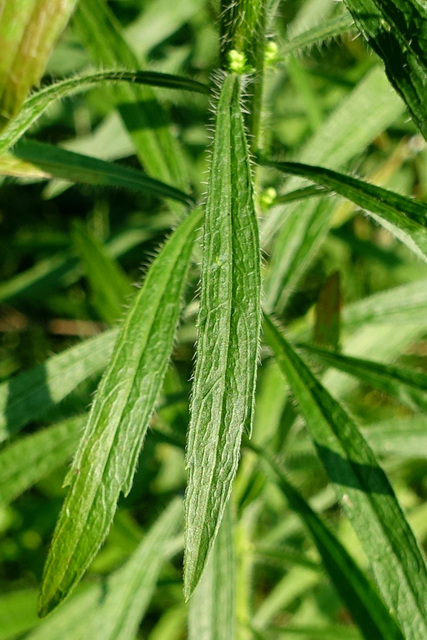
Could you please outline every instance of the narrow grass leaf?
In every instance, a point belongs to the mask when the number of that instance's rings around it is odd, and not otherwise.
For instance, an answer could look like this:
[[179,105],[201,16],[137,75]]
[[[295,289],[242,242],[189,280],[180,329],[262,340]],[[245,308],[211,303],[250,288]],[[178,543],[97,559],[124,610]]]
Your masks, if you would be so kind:
[[356,426],[338,402],[333,399],[287,342],[270,319],[265,315],[265,336],[294,393],[314,442],[319,456],[333,484],[343,509],[355,529],[369,560],[379,590],[390,611],[396,618],[405,636],[415,640],[421,640],[427,635],[427,603],[425,597],[427,590],[427,570],[424,558],[412,531],[403,514],[388,480]]
[[[184,190],[188,189],[189,183],[186,166],[182,159],[179,144],[170,131],[168,115],[158,100],[155,92],[151,87],[145,86],[128,85],[112,89],[108,93],[110,98],[115,105],[134,143],[136,152],[147,173],[154,177]],[[145,62],[138,59],[125,40],[120,25],[106,3],[101,0],[80,0],[74,15],[74,22],[89,54],[96,65],[108,68],[118,66],[128,69],[137,69],[145,66]]]
[[123,166],[107,161],[87,156],[66,150],[59,147],[34,141],[24,141],[17,144],[13,151],[14,156],[31,163],[46,173],[50,177],[64,178],[70,181],[107,187],[120,187],[153,194],[159,197],[171,198],[189,206],[194,205],[193,198],[180,190],[148,176],[138,170]]
[[[336,170],[362,151],[371,141],[400,115],[404,107],[398,97],[390,93],[390,87],[381,69],[373,68],[355,88],[339,105],[315,134],[309,140],[298,155],[298,161],[304,163],[316,163]],[[326,236],[335,204],[334,199],[330,197],[321,200],[314,198],[307,201],[273,209],[262,226],[262,237],[264,242],[269,242],[286,216],[286,224],[283,224],[273,249],[269,268],[265,281],[265,292],[266,302],[269,308],[282,307],[288,303],[290,297],[297,287],[299,280],[310,266]],[[302,186],[301,177],[290,177],[287,187],[291,191]]]
[[263,165],[273,167],[285,173],[306,178],[332,190],[348,199],[368,212],[374,214],[375,219],[382,224],[419,256],[427,262],[427,206],[420,202],[385,189],[343,174],[321,167],[304,164],[288,162],[275,162],[267,160],[260,160]]
[[354,330],[367,324],[373,323],[390,324],[394,326],[405,323],[421,324],[425,328],[425,319],[427,311],[427,279],[423,278],[400,286],[376,293],[343,308],[342,317],[345,328],[349,330]]
[[185,505],[186,510],[184,592],[188,599],[201,576],[221,521],[225,506],[230,494],[239,459],[241,435],[244,428],[250,431],[252,423],[260,321],[260,254],[257,222],[253,199],[251,170],[240,104],[240,79],[233,74],[225,77],[217,107],[215,131],[205,220],[198,344],[187,451],[187,463],[189,475]]
[[166,558],[167,544],[177,531],[182,518],[182,499],[176,498],[169,505],[143,538],[142,542],[123,567],[118,570],[108,579],[104,590],[105,594],[101,605],[90,615],[83,638],[101,638],[105,640],[134,640],[141,620],[149,604],[155,588],[159,573]]
[[52,357],[42,364],[16,376],[0,385],[0,442],[6,439],[31,421],[37,419],[62,400],[82,382],[91,376],[102,371],[106,366],[112,354],[117,335],[117,330],[111,330],[100,335],[85,341]]
[[275,637],[300,636],[314,640],[358,640],[362,637],[360,633],[356,628],[342,625],[330,625],[320,626],[298,625],[298,626],[290,624],[286,627],[269,627],[268,631],[275,634]]
[[144,283],[122,325],[111,361],[97,391],[86,428],[66,481],[70,488],[61,511],[46,564],[40,600],[40,614],[45,615],[59,604],[79,581],[107,535],[113,518],[120,492],[129,493],[139,454],[171,354],[181,303],[181,298],[197,229],[201,221],[201,210],[195,209],[181,224],[167,242],[147,273]]
[[75,7],[77,0],[28,0],[24,2],[1,2],[0,37],[2,54],[0,60],[0,131],[17,114],[30,88],[38,83],[42,75],[55,42],[67,23]]
[[394,455],[399,457],[408,459],[427,458],[427,416],[416,415],[409,418],[398,418],[377,423],[369,424],[363,432],[365,437],[373,449],[380,455]]
[[93,73],[87,73],[71,77],[43,88],[31,95],[25,102],[21,110],[17,116],[0,136],[0,153],[10,148],[45,111],[54,101],[69,96],[86,91],[99,84],[110,82],[115,83],[125,83],[149,85],[195,91],[209,94],[209,88],[200,83],[176,76],[149,71],[132,71],[115,69],[111,71],[104,71]]
[[383,60],[388,78],[390,82],[406,103],[415,123],[427,140],[427,122],[425,105],[427,97],[427,35],[426,31],[427,9],[424,0],[345,0],[348,9],[352,15],[356,24],[372,48]]
[[320,291],[318,300],[315,309],[314,342],[318,345],[333,348],[337,348],[340,340],[340,326],[341,322],[340,315],[341,304],[340,281],[340,277],[339,272],[335,271],[328,279]]
[[345,372],[374,387],[392,396],[415,411],[427,412],[427,375],[419,371],[413,371],[408,369],[353,357],[318,348],[311,345],[301,345],[302,349],[316,357],[324,364]]
[[0,505],[8,504],[31,486],[66,462],[76,448],[80,432],[85,420],[81,415],[67,420],[20,439],[11,444],[0,452]]
[[347,607],[354,621],[358,625],[366,640],[376,638],[384,640],[404,640],[402,633],[372,585],[337,538],[332,533],[301,495],[288,480],[281,469],[266,451],[254,448],[262,459],[266,461],[273,472],[276,483],[285,496],[290,506],[300,517],[311,535],[328,573],[338,593]]
[[75,221],[73,228],[73,242],[83,262],[85,274],[90,286],[92,302],[99,314],[101,319],[109,323],[113,323],[122,316],[125,302],[129,300],[134,292],[127,276],[118,263],[108,255],[103,246],[94,239],[86,230],[85,225]]
[[228,503],[207,566],[190,602],[189,609],[189,640],[234,640],[235,636],[236,615],[235,606],[235,565],[232,521],[230,505]]

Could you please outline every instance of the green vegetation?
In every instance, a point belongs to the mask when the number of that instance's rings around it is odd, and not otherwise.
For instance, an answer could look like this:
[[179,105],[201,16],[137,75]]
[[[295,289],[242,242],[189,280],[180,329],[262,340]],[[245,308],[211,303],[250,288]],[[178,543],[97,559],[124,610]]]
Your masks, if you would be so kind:
[[0,243],[0,640],[255,640],[304,639],[426,640],[427,636],[427,363],[427,170],[427,11],[423,0],[309,0],[180,1],[26,0],[18,10],[7,0],[0,16]]

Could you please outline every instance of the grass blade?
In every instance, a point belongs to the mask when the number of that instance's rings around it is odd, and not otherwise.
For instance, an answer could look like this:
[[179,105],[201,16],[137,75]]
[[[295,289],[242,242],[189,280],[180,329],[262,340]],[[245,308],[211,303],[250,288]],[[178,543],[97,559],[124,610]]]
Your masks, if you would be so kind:
[[352,15],[358,27],[372,48],[382,58],[390,82],[406,103],[415,123],[427,140],[427,121],[425,108],[427,91],[427,41],[425,27],[427,16],[427,10],[425,2],[416,0],[345,0],[348,9]]
[[63,29],[66,25],[75,7],[77,0],[32,0],[28,2],[2,2],[0,20],[0,38],[2,54],[0,60],[0,131],[17,114],[30,88],[38,83],[42,75],[54,44]]
[[[110,90],[109,95],[115,105],[134,143],[136,152],[142,164],[150,175],[184,190],[188,189],[189,182],[186,170],[186,165],[182,160],[179,145],[169,129],[169,120],[167,114],[157,99],[156,93],[149,87],[129,85]],[[134,53],[127,44],[122,34],[120,25],[106,3],[100,0],[80,0],[74,15],[74,22],[91,57],[97,66],[112,67],[119,65],[128,69],[136,69],[146,65],[144,61],[138,60]]]
[[233,74],[225,77],[217,107],[216,125],[205,222],[198,346],[187,453],[189,476],[186,498],[186,533],[184,583],[185,597],[190,596],[200,578],[220,524],[223,512],[230,494],[239,459],[241,435],[245,427],[250,431],[252,422],[260,320],[260,255],[257,222],[253,201],[251,171],[240,103],[240,79]]
[[122,325],[111,362],[101,382],[90,413],[89,420],[71,469],[66,480],[70,487],[58,521],[53,541],[46,564],[40,602],[40,615],[45,615],[62,601],[79,581],[108,533],[115,511],[120,492],[127,494],[130,489],[138,457],[163,379],[171,352],[181,304],[181,297],[197,228],[201,221],[201,211],[196,209],[187,217],[170,238],[149,270],[143,285]]
[[228,503],[207,566],[190,602],[189,619],[189,640],[234,640],[236,616],[235,607],[235,566],[232,522],[230,505]]
[[378,389],[392,396],[415,411],[427,412],[427,375],[421,372],[353,357],[318,348],[311,345],[300,345],[303,349],[317,358],[324,364],[345,372]]
[[65,421],[18,440],[0,452],[0,504],[4,505],[10,502],[41,479],[66,462],[76,448],[80,431],[84,424],[85,417],[78,416]]
[[78,93],[85,91],[99,84],[108,82],[119,83],[131,83],[192,90],[208,94],[209,89],[200,83],[175,76],[148,71],[130,71],[112,70],[74,76],[43,88],[32,95],[26,100],[19,114],[0,136],[0,152],[4,152],[18,141],[25,132],[44,112],[54,101]]
[[64,178],[70,181],[101,186],[119,187],[151,193],[157,196],[174,199],[189,206],[194,205],[193,198],[180,190],[148,176],[137,170],[110,162],[69,151],[55,146],[33,141],[25,141],[17,144],[13,151],[14,156],[26,161],[30,162],[43,171],[50,177]]
[[165,560],[166,550],[166,545],[177,530],[182,517],[182,499],[176,498],[167,508],[150,529],[137,549],[123,567],[116,571],[108,580],[105,590],[105,596],[101,605],[91,615],[86,628],[84,638],[101,638],[105,640],[134,640],[141,620],[148,606],[155,588],[160,570]]
[[418,255],[427,261],[427,207],[422,203],[377,186],[325,168],[304,164],[288,162],[275,162],[267,160],[261,160],[261,164],[275,168],[285,173],[306,178],[314,182],[330,189],[343,196],[374,215],[374,218],[388,229]]
[[92,294],[92,303],[97,310],[101,319],[109,323],[113,323],[123,315],[124,305],[135,291],[131,286],[128,277],[119,264],[107,254],[103,246],[94,239],[86,230],[85,225],[75,220],[73,230],[73,242],[81,257]]
[[370,445],[379,455],[393,455],[403,458],[413,459],[420,458],[427,459],[427,417],[418,415],[410,418],[406,418],[382,421],[378,423],[371,424],[364,430],[364,434]]
[[346,605],[354,621],[360,628],[366,640],[371,640],[375,638],[386,640],[403,640],[403,636],[394,619],[392,618],[371,584],[346,550],[299,493],[288,480],[280,468],[266,452],[256,448],[257,453],[266,461],[273,472],[277,484],[286,497],[291,508],[300,516],[311,535],[322,559],[326,569],[340,596]]
[[404,635],[412,640],[422,640],[427,635],[427,603],[424,596],[427,591],[427,568],[421,551],[403,514],[388,480],[356,426],[338,402],[334,400],[314,376],[284,338],[269,318],[265,316],[265,335],[293,391],[314,441],[319,456],[334,486],[343,509],[353,526],[363,546],[370,563],[379,590],[385,602],[398,621]]
[[33,368],[5,382],[0,385],[0,442],[6,439],[31,421],[37,419],[67,396],[81,382],[104,369],[112,354],[118,330],[112,330],[87,340],[51,358],[44,363]]

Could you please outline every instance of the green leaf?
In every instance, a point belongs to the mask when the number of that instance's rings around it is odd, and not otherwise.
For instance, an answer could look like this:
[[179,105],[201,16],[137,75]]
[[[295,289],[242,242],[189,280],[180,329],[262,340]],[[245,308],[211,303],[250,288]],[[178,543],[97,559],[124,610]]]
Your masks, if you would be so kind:
[[[185,162],[183,162],[178,142],[169,130],[170,122],[167,114],[157,99],[156,93],[149,87],[127,85],[108,92],[120,115],[134,143],[136,152],[142,164],[150,175],[184,190],[188,189],[189,183]],[[97,66],[112,67],[119,65],[127,69],[137,69],[145,65],[145,61],[138,59],[125,41],[120,25],[104,0],[80,0],[74,16],[74,22],[91,57]]]
[[392,85],[405,101],[417,126],[427,140],[427,119],[426,115],[427,83],[427,9],[424,0],[344,0],[358,27],[372,48],[383,60],[388,78]]
[[66,462],[76,448],[80,431],[84,424],[85,417],[81,416],[69,419],[60,423],[20,439],[3,449],[0,453],[0,505],[7,504],[29,488],[41,479]]
[[195,205],[192,197],[173,187],[148,176],[137,170],[99,159],[72,152],[55,146],[33,141],[25,141],[17,144],[13,151],[14,156],[27,161],[44,171],[48,177],[57,177],[66,179],[70,181],[96,185],[118,187],[151,193],[157,196],[169,198],[176,200],[190,206]]
[[361,359],[318,348],[311,345],[300,345],[304,350],[313,355],[325,364],[356,377],[362,381],[390,395],[416,411],[427,412],[427,375],[421,372]]
[[319,44],[341,35],[355,30],[354,21],[350,14],[345,13],[337,17],[334,17],[313,27],[308,30],[298,34],[286,41],[280,46],[279,53],[280,57],[287,57],[299,52],[304,49],[311,47],[316,44]]
[[31,421],[40,417],[64,398],[82,381],[103,370],[111,357],[117,335],[117,330],[111,330],[88,340],[52,357],[44,363],[33,368],[5,382],[0,385],[0,441],[4,440]]
[[372,214],[375,220],[382,224],[419,256],[427,262],[427,206],[412,199],[352,177],[321,167],[297,163],[285,162],[275,162],[267,160],[261,160],[262,165],[272,167],[289,174],[303,177],[330,189],[343,196]]
[[340,338],[340,326],[341,322],[340,315],[341,302],[340,285],[340,276],[339,272],[334,272],[328,279],[320,291],[318,300],[315,309],[314,341],[317,345],[335,348],[337,348]]
[[77,250],[80,254],[92,293],[93,304],[98,311],[100,318],[109,323],[113,323],[123,315],[124,304],[131,296],[134,291],[131,286],[127,276],[118,263],[107,254],[103,246],[87,233],[85,225],[75,221],[73,228],[73,240]]
[[83,638],[101,638],[105,640],[134,640],[141,620],[147,609],[156,585],[158,577],[166,556],[166,545],[177,530],[182,518],[182,499],[175,498],[144,537],[140,545],[123,567],[116,571],[108,580],[104,590],[104,597],[101,605],[97,607],[88,620]]
[[363,432],[371,447],[380,455],[394,455],[400,458],[416,459],[417,458],[427,458],[427,416],[416,415],[410,418],[404,418],[388,420],[368,425]]
[[61,512],[45,568],[40,603],[40,615],[45,615],[61,602],[79,581],[104,540],[111,524],[120,492],[129,493],[139,454],[163,379],[171,352],[180,309],[182,294],[196,231],[201,221],[201,211],[196,209],[182,223],[167,242],[147,273],[144,283],[123,323],[115,347],[112,359],[100,384],[91,411],[88,423],[66,482],[71,485]]
[[164,87],[171,89],[181,89],[209,93],[209,88],[200,83],[175,76],[148,71],[130,71],[112,70],[74,76],[43,88],[32,95],[26,100],[19,114],[0,136],[0,152],[4,152],[17,142],[25,132],[44,112],[53,102],[59,99],[85,91],[99,84],[108,82],[121,83],[131,83]]
[[421,279],[387,290],[376,293],[352,304],[344,307],[342,317],[346,329],[352,330],[370,323],[378,323],[396,326],[405,323],[421,325],[425,328],[425,319],[427,311],[427,279]]
[[200,578],[219,527],[224,509],[230,494],[239,459],[241,435],[244,428],[251,430],[252,423],[260,321],[260,256],[257,221],[253,200],[251,169],[240,104],[240,79],[233,74],[225,77],[217,107],[215,132],[205,220],[198,344],[187,451],[187,463],[189,475],[185,505],[186,511],[184,588],[185,596],[189,598]]
[[30,88],[39,82],[54,44],[60,34],[66,25],[75,7],[77,0],[26,0],[18,3],[12,2],[3,2],[1,7],[0,24],[0,39],[2,46],[2,54],[0,60],[0,131],[17,114]]
[[22,589],[3,594],[0,598],[0,618],[1,622],[0,631],[0,640],[14,640],[33,627],[38,623],[37,611],[36,607],[37,601],[37,589]]
[[427,590],[427,568],[421,551],[396,499],[387,477],[379,466],[371,450],[355,425],[339,403],[331,397],[284,338],[269,318],[265,316],[265,335],[293,391],[312,437],[319,456],[332,482],[341,505],[357,534],[368,558],[379,590],[392,615],[396,617],[405,636],[415,640],[421,640],[427,635],[427,603],[425,597]]
[[189,611],[189,640],[234,640],[235,636],[236,613],[235,608],[235,566],[233,532],[230,504],[228,503],[206,568],[190,602]]
[[[403,110],[403,105],[396,95],[390,94],[389,85],[381,69],[373,68],[331,114],[319,130],[309,140],[298,155],[298,160],[303,163],[314,163],[336,169],[345,164],[354,156],[361,153],[366,146],[398,117]],[[270,263],[270,270],[266,273],[265,286],[266,301],[269,308],[285,305],[296,288],[300,279],[315,258],[320,247],[326,236],[335,204],[331,197],[311,200],[272,209],[262,228],[262,235],[264,242],[269,242],[280,225],[286,219],[275,242]],[[302,186],[301,178],[292,177],[286,185],[290,192]],[[356,122],[361,124],[355,127]]]
[[371,584],[346,550],[339,541],[326,526],[315,512],[288,480],[282,470],[265,451],[255,448],[262,459],[266,460],[269,466],[273,471],[277,484],[286,497],[290,506],[301,518],[312,537],[326,569],[338,593],[347,607],[354,621],[360,628],[366,640],[371,640],[375,638],[386,640],[403,640],[403,636],[395,621],[390,615],[382,601]]
[[268,631],[275,634],[275,637],[288,636],[300,636],[314,640],[360,640],[361,636],[359,632],[356,628],[342,625],[327,625],[323,626],[295,625],[291,624],[286,627],[269,627]]

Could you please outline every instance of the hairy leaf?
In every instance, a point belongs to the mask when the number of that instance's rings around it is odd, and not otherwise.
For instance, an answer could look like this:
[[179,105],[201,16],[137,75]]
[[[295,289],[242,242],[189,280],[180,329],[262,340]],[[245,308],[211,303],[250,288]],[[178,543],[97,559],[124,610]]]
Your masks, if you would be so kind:
[[120,492],[127,494],[130,490],[138,457],[163,379],[171,352],[180,309],[181,297],[197,228],[201,220],[201,211],[196,209],[184,220],[165,245],[148,272],[143,285],[123,323],[115,347],[112,359],[100,384],[90,414],[88,423],[66,481],[70,487],[58,521],[45,569],[40,602],[40,613],[44,616],[64,599],[80,579],[108,533],[115,511]]
[[186,598],[190,596],[200,578],[219,527],[224,509],[230,494],[239,459],[241,435],[245,427],[250,431],[252,423],[260,321],[260,256],[257,221],[254,207],[251,171],[240,103],[240,79],[233,74],[225,77],[217,107],[216,125],[205,219],[198,347],[187,450],[187,464],[189,472],[186,499],[185,563],[184,586]]
[[262,160],[263,165],[273,167],[285,173],[306,178],[338,193],[374,215],[375,219],[382,224],[419,256],[427,262],[427,206],[412,199],[352,177],[321,167],[297,163]]

